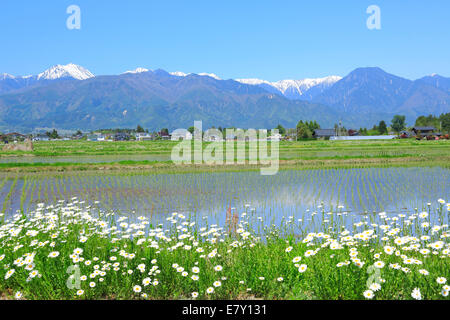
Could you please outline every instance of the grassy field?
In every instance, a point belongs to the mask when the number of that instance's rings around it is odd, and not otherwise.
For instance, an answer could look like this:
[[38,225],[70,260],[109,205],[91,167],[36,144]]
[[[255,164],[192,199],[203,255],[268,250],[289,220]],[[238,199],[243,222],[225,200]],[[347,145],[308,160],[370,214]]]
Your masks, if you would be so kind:
[[[292,157],[296,158],[306,156],[314,157],[327,156],[327,152],[332,156],[336,153],[339,155],[360,155],[364,156],[369,155],[379,156],[386,155],[415,155],[423,153],[428,154],[438,154],[444,152],[449,155],[448,147],[450,146],[450,140],[428,141],[423,140],[419,141],[412,139],[394,139],[392,140],[343,141],[333,141],[317,140],[289,142],[285,141],[280,141],[280,152],[281,158],[287,158]],[[48,141],[34,142],[34,151],[27,152],[15,151],[0,151],[0,156],[49,156],[53,157],[58,156],[106,155],[156,154],[170,154],[172,149],[178,142],[168,141],[148,141],[96,142],[80,140],[72,141]],[[205,148],[209,143],[204,143]]]
[[[448,266],[450,256],[448,223],[450,206],[442,202],[436,211],[413,212],[391,215],[381,213],[370,217],[350,217],[344,211],[329,212],[324,209],[317,214],[329,218],[317,223],[291,217],[278,227],[259,228],[259,218],[247,212],[228,216],[226,225],[199,225],[183,215],[175,213],[168,217],[167,224],[154,226],[144,217],[131,219],[98,212],[93,208],[85,208],[76,198],[70,202],[49,206],[42,205],[30,215],[13,217],[0,226],[0,291],[6,298],[29,299],[315,299],[448,299],[450,270]],[[345,227],[350,218],[352,222],[350,229]]]
[[[165,170],[176,167],[170,160],[171,149],[178,143],[173,141],[118,142],[60,141],[35,142],[33,152],[0,152],[0,170],[7,171],[25,171],[48,170],[52,171],[112,169],[161,169]],[[280,166],[285,167],[297,167],[302,166],[310,168],[327,166],[334,167],[339,166],[346,167],[356,165],[402,165],[415,164],[440,165],[450,162],[450,141],[446,140],[434,141],[422,141],[399,139],[382,141],[315,141],[293,142],[280,142],[279,150]],[[221,169],[223,170],[250,169],[255,167],[248,165]],[[183,170],[199,170],[198,166],[186,166]],[[149,160],[141,158],[134,160],[135,156],[148,156]],[[162,159],[154,160],[152,156],[162,156]],[[48,159],[54,159],[49,164]],[[76,160],[83,158],[82,162]],[[38,160],[28,161],[35,158]],[[205,143],[204,148],[209,144]]]

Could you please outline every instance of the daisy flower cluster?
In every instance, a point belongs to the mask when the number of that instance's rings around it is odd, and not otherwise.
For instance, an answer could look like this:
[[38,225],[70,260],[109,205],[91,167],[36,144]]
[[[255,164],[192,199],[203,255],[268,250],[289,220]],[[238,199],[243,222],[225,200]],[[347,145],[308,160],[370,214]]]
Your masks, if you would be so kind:
[[53,205],[38,204],[35,210],[25,215],[19,213],[10,217],[0,224],[0,289],[1,293],[12,292],[15,299],[231,299],[251,297],[274,299],[448,299],[449,287],[447,280],[450,276],[449,260],[450,256],[447,203],[440,201],[440,210],[408,213],[388,214],[384,212],[372,215],[347,215],[339,208],[340,212],[322,212],[322,224],[314,223],[314,217],[298,219],[290,217],[281,224],[263,227],[253,214],[241,213],[235,229],[206,222],[201,224],[181,213],[172,213],[161,223],[156,224],[147,216],[134,217],[96,209],[75,198],[68,202],[60,201]]

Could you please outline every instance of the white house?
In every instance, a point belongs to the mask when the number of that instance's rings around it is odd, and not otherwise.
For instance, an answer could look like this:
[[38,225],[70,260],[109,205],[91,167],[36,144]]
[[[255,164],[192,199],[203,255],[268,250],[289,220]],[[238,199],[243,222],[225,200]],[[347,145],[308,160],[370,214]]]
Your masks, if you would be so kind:
[[223,134],[217,129],[210,129],[205,132],[203,139],[203,141],[208,142],[219,142],[223,141]]
[[192,140],[193,136],[188,130],[184,129],[175,129],[171,134],[171,139],[172,141],[187,140]]
[[267,139],[270,141],[280,141],[282,139],[282,135],[278,133],[279,134],[274,134],[268,137]]
[[50,139],[47,135],[43,134],[40,134],[36,135],[34,138],[33,136],[33,141],[49,141]]
[[99,133],[93,133],[95,134],[91,134],[87,136],[87,141],[105,141],[105,136]]
[[153,140],[153,136],[151,134],[147,133],[136,133],[136,140],[141,141],[146,141]]

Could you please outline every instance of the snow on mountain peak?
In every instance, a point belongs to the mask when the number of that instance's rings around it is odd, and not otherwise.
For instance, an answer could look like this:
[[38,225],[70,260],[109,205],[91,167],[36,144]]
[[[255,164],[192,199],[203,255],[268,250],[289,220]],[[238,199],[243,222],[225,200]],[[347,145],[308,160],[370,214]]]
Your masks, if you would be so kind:
[[268,81],[254,78],[251,78],[247,79],[235,79],[235,81],[237,81],[241,83],[252,85],[257,85],[266,84],[270,85],[272,84]]
[[37,80],[44,79],[51,80],[63,78],[72,78],[80,80],[84,80],[95,76],[88,70],[83,67],[77,65],[70,63],[66,65],[56,65],[50,68],[39,74],[38,73]]
[[1,73],[0,76],[0,80],[10,79],[14,79],[15,78],[14,76],[7,73]]
[[309,89],[318,85],[331,85],[340,80],[342,77],[334,76],[330,76],[322,78],[307,78],[299,80],[282,80],[272,83],[275,87],[279,89],[283,94],[290,89],[294,89],[298,91],[301,95]]
[[188,74],[185,73],[180,71],[175,71],[177,72],[170,72],[170,74],[175,76],[184,77],[188,75]]
[[303,95],[307,91],[312,88],[318,86],[325,88],[329,87],[341,79],[343,77],[335,76],[329,76],[322,78],[309,78],[298,80],[282,80],[274,82],[270,82],[265,80],[257,79],[236,79],[236,81],[246,84],[253,85],[268,85],[272,87],[282,94],[286,96],[297,98]]
[[150,70],[148,69],[139,67],[134,70],[124,72],[124,74],[130,73],[134,74],[139,73],[147,72]]
[[[217,80],[223,80],[215,74],[213,73],[199,73],[196,75],[202,76],[206,76],[211,77]],[[177,72],[170,72],[170,74],[175,76],[184,77],[195,73],[186,73],[179,71],[175,71]]]
[[223,80],[215,74],[213,73],[199,73],[198,75],[202,76],[206,76],[211,77],[217,80]]
[[[269,92],[278,93],[290,99],[297,99],[302,98],[311,99],[311,97],[327,89],[343,78],[338,76],[330,76],[321,78],[308,78],[297,80],[282,80],[274,82],[255,78],[239,79],[235,80],[243,84],[260,86],[267,90],[270,86]],[[18,77],[24,79],[31,78],[35,80],[51,80],[63,78],[70,78],[83,80],[91,78],[95,76],[88,70],[78,65],[71,63],[65,65],[55,65],[36,76],[26,77]],[[151,71],[148,69],[139,67],[134,70],[127,71],[122,74],[135,74]],[[197,76],[205,76],[213,78],[217,80],[223,80],[214,73],[198,73]],[[169,73],[174,76],[185,77],[194,74],[178,71]],[[4,73],[0,75],[0,80],[10,79],[14,79],[17,77]],[[314,88],[311,92],[309,90]],[[309,91],[307,95],[304,94]]]

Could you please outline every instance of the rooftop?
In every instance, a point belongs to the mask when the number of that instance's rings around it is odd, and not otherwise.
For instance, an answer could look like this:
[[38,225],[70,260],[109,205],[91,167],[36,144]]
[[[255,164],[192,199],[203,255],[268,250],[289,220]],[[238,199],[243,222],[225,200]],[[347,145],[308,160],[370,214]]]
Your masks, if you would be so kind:
[[335,134],[335,129],[317,129],[315,130],[314,131],[314,135],[317,136],[334,136]]
[[416,126],[418,127],[413,127],[412,130],[419,131],[434,131],[435,129],[435,127],[431,126]]

